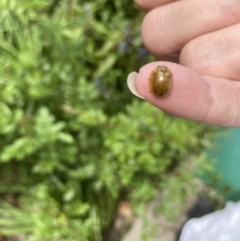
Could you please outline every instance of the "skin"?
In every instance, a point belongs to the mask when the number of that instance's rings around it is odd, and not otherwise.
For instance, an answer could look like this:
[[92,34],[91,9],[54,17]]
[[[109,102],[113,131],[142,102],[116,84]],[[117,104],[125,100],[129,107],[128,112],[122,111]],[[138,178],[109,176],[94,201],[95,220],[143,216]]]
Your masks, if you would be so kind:
[[[145,0],[135,0],[136,4],[143,8],[147,13],[143,21],[141,31],[144,44],[149,50],[154,55],[160,60],[166,60],[171,62],[158,61],[144,66],[140,69],[139,73],[136,78],[136,85],[140,95],[144,96],[149,103],[168,113],[179,117],[198,121],[204,123],[225,126],[240,127],[240,0]],[[148,81],[151,71],[159,65],[167,66],[172,73],[173,79],[173,83],[170,94],[163,97],[158,97],[149,91]],[[178,64],[172,63],[178,60]]]

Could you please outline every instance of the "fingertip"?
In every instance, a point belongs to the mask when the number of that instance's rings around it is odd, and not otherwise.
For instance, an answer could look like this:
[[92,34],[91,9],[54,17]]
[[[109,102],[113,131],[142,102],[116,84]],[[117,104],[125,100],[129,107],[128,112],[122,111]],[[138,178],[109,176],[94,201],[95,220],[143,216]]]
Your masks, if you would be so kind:
[[[193,70],[177,64],[169,62],[160,62],[154,62],[146,65],[141,68],[138,74],[133,74],[135,87],[140,96],[144,96],[145,100],[149,102],[152,105],[171,115],[182,118],[197,121],[203,123],[224,126],[240,127],[240,116],[239,112],[240,100],[239,96],[240,90],[240,82],[227,79],[201,75]],[[159,66],[165,66],[172,72],[172,86],[168,94],[160,97],[151,90],[151,85],[150,81],[152,76],[151,73]]]
[[146,11],[148,11],[157,7],[167,4],[171,3],[177,0],[134,0],[137,5],[141,8]]
[[171,10],[167,7],[163,7],[167,10],[162,10],[163,8],[155,8],[148,12],[145,16],[142,22],[141,29],[141,34],[143,42],[146,47],[151,54],[157,57],[170,57],[174,56],[175,57],[179,55],[179,48],[171,38],[169,38],[169,35],[171,31],[164,25],[165,20],[163,21],[165,15],[169,15]]
[[[202,76],[192,70],[180,65],[174,63],[166,62],[155,62],[148,64],[144,66],[139,70],[139,73],[136,77],[136,86],[140,95],[145,97],[145,98],[149,103],[166,112],[175,116],[195,120],[200,120],[205,113],[206,109],[202,107],[205,98],[208,90],[207,89],[206,83],[202,80]],[[156,95],[150,90],[149,85],[149,79],[152,71],[159,65],[168,67],[172,74],[172,85],[170,90],[168,94],[162,97]]]
[[143,0],[134,0],[135,4],[141,8],[142,10],[147,11],[151,10],[153,8],[151,3],[149,1]]

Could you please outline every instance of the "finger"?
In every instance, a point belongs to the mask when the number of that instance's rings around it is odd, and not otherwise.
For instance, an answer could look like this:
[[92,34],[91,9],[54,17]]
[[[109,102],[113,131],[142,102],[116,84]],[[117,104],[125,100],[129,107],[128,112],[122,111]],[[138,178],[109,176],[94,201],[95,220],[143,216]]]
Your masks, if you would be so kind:
[[238,23],[240,22],[240,0],[213,0],[209,1],[197,0],[191,1],[179,1],[156,8],[149,12],[144,19],[142,25],[142,36],[144,44],[149,50],[152,53],[156,56],[161,56],[179,53],[185,44],[195,38],[204,34],[219,30]]
[[167,4],[177,1],[179,0],[135,0],[135,2],[138,6],[144,10],[148,11],[157,7]]
[[[183,66],[167,62],[154,62],[142,67],[137,75],[134,75],[137,92],[151,104],[164,111],[172,115],[183,118],[198,121],[204,123],[210,124],[236,127],[240,127],[240,82],[200,75],[196,72]],[[165,65],[171,70],[173,78],[172,88],[169,95],[163,97],[159,97],[150,92],[148,80],[151,72],[155,67],[160,65]]]
[[186,44],[183,49],[180,56],[180,63],[194,70],[203,75],[207,75],[217,77],[235,80],[240,80],[240,70],[239,66],[240,60],[240,23],[232,26],[212,33],[206,34],[195,39]]

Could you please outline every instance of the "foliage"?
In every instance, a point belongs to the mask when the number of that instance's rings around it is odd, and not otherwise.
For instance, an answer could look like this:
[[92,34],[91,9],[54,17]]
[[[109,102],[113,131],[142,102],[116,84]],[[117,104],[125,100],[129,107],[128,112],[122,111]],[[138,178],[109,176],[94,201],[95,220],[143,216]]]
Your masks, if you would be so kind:
[[[21,0],[1,0],[0,7],[0,64],[0,166],[1,194],[19,194],[23,221],[28,215],[31,225],[28,226],[26,240],[33,241],[63,240],[100,241],[104,233],[111,223],[119,200],[126,199],[137,205],[145,204],[166,183],[169,175],[175,178],[176,186],[188,181],[193,175],[180,175],[175,171],[181,162],[192,159],[210,142],[207,127],[173,118],[168,116],[144,102],[135,99],[126,88],[125,80],[127,74],[151,59],[142,46],[139,33],[141,14],[137,8],[127,0],[118,1],[100,0],[95,1],[83,0]],[[4,227],[0,225],[0,232],[7,234]]]

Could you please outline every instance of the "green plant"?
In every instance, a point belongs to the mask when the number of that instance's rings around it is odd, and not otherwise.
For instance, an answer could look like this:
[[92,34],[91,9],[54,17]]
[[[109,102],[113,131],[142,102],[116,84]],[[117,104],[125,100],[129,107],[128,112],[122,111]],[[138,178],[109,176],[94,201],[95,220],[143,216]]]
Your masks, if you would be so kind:
[[[195,157],[206,146],[210,143],[208,128],[198,124],[181,120],[168,116],[144,102],[135,99],[127,89],[125,81],[127,73],[134,69],[138,69],[143,63],[151,60],[142,46],[139,34],[140,19],[142,15],[136,7],[127,0],[117,1],[99,0],[95,1],[65,0],[60,1],[54,0],[2,0],[0,4],[0,64],[0,164],[1,172],[5,173],[2,177],[1,193],[18,194],[24,221],[26,212],[30,217],[26,241],[50,240],[69,241],[78,240],[85,241],[100,241],[113,219],[119,200],[126,199],[137,205],[143,204],[155,195],[159,188],[163,186],[170,174],[175,176],[176,180],[182,182],[176,170],[180,163]],[[11,234],[4,232],[4,226],[0,226],[0,233]]]

